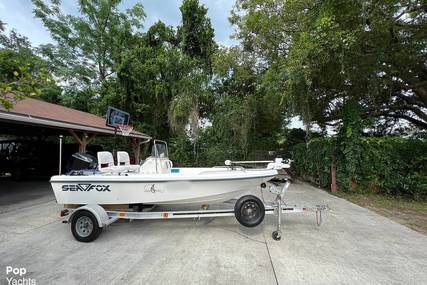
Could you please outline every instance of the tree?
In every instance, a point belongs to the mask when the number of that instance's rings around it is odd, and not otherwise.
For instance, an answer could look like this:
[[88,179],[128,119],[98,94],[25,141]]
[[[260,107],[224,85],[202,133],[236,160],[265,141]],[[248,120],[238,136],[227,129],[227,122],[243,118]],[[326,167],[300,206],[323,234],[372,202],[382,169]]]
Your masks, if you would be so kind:
[[256,159],[260,153],[277,148],[277,142],[274,138],[280,131],[285,121],[283,114],[283,107],[280,103],[280,96],[261,85],[263,70],[252,54],[244,51],[239,47],[218,49],[213,58],[213,78],[209,85],[210,96],[208,100],[210,107],[207,117],[212,126],[206,128],[203,133],[202,144],[203,151],[208,160],[218,163],[225,159],[233,158],[237,159],[252,158]]
[[[168,115],[169,123],[172,131],[180,136],[185,136],[189,135],[193,146],[193,154],[197,165],[198,157],[197,146],[200,133],[200,125],[203,118],[203,112],[206,108],[206,102],[209,92],[208,87],[212,70],[212,56],[216,46],[214,40],[214,31],[211,25],[211,21],[207,15],[207,8],[199,4],[199,0],[184,0],[180,8],[182,16],[181,24],[178,28],[177,34],[181,55],[181,62],[187,67],[181,72],[181,76],[174,86],[173,91],[174,95],[171,99]],[[187,126],[190,128],[186,131]]]
[[31,50],[32,47],[30,42],[28,38],[20,34],[15,30],[13,28],[7,35],[5,32],[5,25],[7,25],[0,20],[0,45],[4,48],[12,50],[17,52],[22,51],[26,52],[27,51]]
[[127,50],[123,52],[121,61],[117,68],[117,88],[116,93],[120,96],[112,96],[110,102],[116,102],[116,105],[123,107],[133,114],[134,119],[148,132],[152,135],[166,139],[170,138],[170,128],[168,122],[168,112],[170,103],[175,93],[175,86],[182,77],[181,75],[189,72],[188,64],[184,61],[181,53],[176,43],[176,33],[172,28],[165,25],[161,22],[158,22],[148,29],[145,35],[135,38],[133,44],[126,46]]
[[191,58],[195,59],[206,69],[210,72],[211,66],[211,59],[216,47],[214,40],[214,30],[212,27],[210,19],[207,15],[207,9],[204,5],[200,5],[198,0],[184,0],[180,8],[182,15],[182,22],[178,29],[178,36],[181,42],[182,51]]
[[27,38],[21,35],[14,30],[11,30],[8,35],[4,31],[4,23],[0,21],[0,106],[3,106],[7,110],[13,107],[13,103],[26,97],[33,96],[39,96],[45,94],[49,94],[53,96],[59,92],[53,79],[48,70],[48,64],[34,53],[31,44]]
[[169,124],[173,131],[178,132],[184,131],[188,124],[189,127],[189,134],[193,140],[197,140],[199,132],[199,127],[201,117],[200,110],[202,106],[204,97],[206,97],[208,92],[207,87],[207,80],[206,75],[201,72],[197,73],[193,71],[189,76],[183,76],[181,80],[175,84],[175,93],[170,103],[169,114]]
[[239,29],[237,37],[241,39],[246,49],[259,55],[259,60],[264,62],[267,69],[282,74],[283,81],[280,89],[284,100],[294,113],[302,116],[307,123],[316,123],[321,126],[330,125],[341,127],[344,122],[343,118],[351,106],[359,115],[359,119],[366,121],[366,126],[370,125],[368,118],[380,123],[391,119],[405,120],[417,127],[423,129],[427,128],[426,97],[427,61],[425,49],[427,45],[427,28],[426,5],[421,1],[406,1],[396,0],[384,2],[371,1],[269,1],[260,3],[256,0],[239,1],[231,19]]
[[72,89],[72,94],[76,94],[76,90],[86,90],[85,93],[103,97],[108,95],[112,85],[109,79],[114,80],[114,75],[116,71],[116,66],[122,61],[122,53],[135,36],[139,34],[145,17],[142,5],[137,4],[124,12],[120,12],[118,8],[120,0],[99,1],[79,0],[80,16],[65,15],[61,12],[60,1],[54,0],[47,3],[42,0],[33,0],[35,16],[43,21],[44,25],[50,32],[57,45],[45,45],[41,47],[41,51],[49,60],[55,69],[55,73],[66,85],[67,89]]

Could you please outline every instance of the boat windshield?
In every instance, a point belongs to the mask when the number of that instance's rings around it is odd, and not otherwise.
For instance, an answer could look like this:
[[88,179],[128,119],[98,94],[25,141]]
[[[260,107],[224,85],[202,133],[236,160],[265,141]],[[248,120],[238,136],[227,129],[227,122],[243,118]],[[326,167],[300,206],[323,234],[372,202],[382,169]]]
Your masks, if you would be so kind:
[[154,157],[161,158],[168,158],[168,151],[166,142],[157,140],[154,140],[153,144],[152,151],[151,155]]

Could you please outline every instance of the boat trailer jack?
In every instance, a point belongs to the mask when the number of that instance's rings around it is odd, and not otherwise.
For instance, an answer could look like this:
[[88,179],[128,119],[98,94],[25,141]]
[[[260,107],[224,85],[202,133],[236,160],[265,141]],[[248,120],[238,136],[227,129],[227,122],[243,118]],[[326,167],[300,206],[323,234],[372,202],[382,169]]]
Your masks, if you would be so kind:
[[[286,182],[281,190],[277,189],[275,185],[269,186],[267,190],[271,193],[276,195],[274,202],[270,206],[266,206],[266,215],[270,211],[277,216],[276,225],[276,230],[272,232],[272,238],[277,241],[281,240],[282,233],[281,228],[281,217],[283,213],[300,213],[304,212],[315,211],[316,215],[316,224],[320,227],[323,221],[322,212],[330,210],[328,205],[317,205],[313,208],[306,207],[288,206],[284,203],[284,194],[288,189],[291,183],[287,180]],[[263,184],[264,188],[267,186]]]

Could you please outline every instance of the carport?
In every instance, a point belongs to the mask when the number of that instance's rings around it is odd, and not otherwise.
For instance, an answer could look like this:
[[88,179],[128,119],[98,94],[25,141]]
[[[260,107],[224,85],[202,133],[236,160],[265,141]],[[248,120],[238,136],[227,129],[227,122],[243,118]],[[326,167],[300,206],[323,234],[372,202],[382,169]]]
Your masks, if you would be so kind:
[[[4,134],[18,136],[53,136],[57,135],[72,136],[79,146],[79,152],[85,152],[88,144],[97,136],[112,136],[119,134],[115,128],[107,126],[104,118],[85,112],[46,102],[38,99],[31,98],[28,98],[14,102],[13,109],[7,110],[0,106],[0,134]],[[140,132],[133,130],[129,135],[135,160],[139,162],[140,152],[140,145],[142,141],[150,138],[149,136]]]

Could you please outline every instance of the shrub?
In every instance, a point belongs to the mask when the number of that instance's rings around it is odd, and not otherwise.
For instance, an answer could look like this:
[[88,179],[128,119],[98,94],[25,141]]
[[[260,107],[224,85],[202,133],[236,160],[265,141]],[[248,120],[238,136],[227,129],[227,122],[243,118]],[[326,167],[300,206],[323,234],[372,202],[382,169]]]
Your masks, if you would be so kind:
[[359,141],[354,143],[357,152],[346,152],[346,146],[340,145],[335,138],[315,138],[306,143],[296,145],[292,150],[292,156],[295,161],[293,169],[300,177],[310,180],[325,188],[329,188],[331,181],[330,175],[331,169],[332,155],[335,151],[337,171],[337,184],[340,191],[354,190],[364,192],[379,192],[396,196],[406,196],[417,199],[426,199],[427,195],[427,141],[423,139],[416,139],[396,137],[362,137]]

